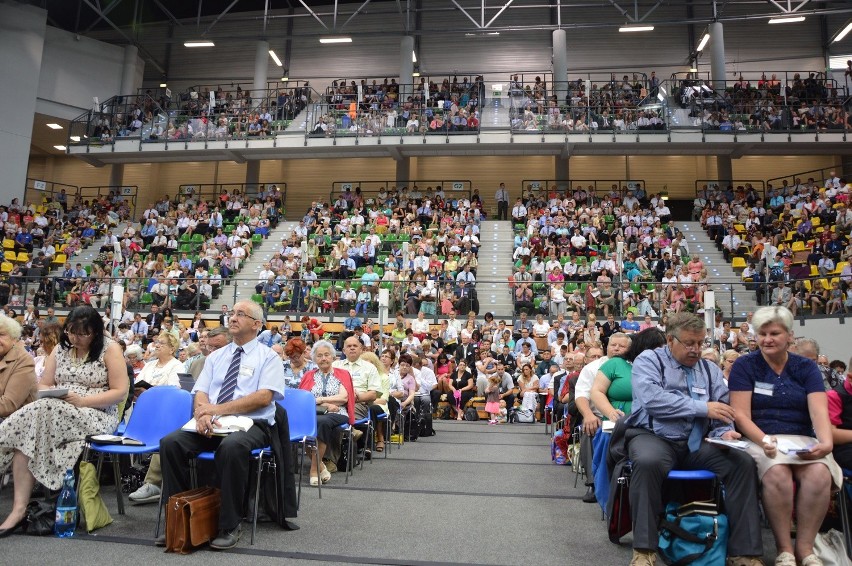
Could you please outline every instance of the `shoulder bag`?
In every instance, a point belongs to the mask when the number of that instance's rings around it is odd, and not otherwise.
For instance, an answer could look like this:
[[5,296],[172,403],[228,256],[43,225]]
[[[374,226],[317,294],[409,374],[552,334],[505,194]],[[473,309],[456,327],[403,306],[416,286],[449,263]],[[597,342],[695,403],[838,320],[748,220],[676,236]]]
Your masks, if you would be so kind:
[[175,494],[169,498],[166,511],[166,552],[174,552],[182,554],[189,554],[197,547],[208,542],[217,536],[221,502],[219,489],[206,487]]

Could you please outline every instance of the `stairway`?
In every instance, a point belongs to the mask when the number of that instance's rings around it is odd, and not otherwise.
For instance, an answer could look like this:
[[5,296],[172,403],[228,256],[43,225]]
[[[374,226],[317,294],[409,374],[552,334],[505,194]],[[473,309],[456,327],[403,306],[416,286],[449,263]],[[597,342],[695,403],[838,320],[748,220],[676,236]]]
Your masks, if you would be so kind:
[[231,281],[231,285],[224,285],[220,297],[211,301],[209,312],[220,313],[222,304],[230,307],[237,301],[250,299],[255,292],[255,286],[258,281],[258,276],[264,263],[272,259],[274,253],[280,249],[282,238],[289,236],[298,224],[298,222],[290,221],[279,222],[275,229],[271,231],[268,238],[264,239],[260,246],[254,249],[253,253],[243,264],[235,279]]
[[504,318],[511,320],[513,313],[513,304],[507,281],[512,274],[513,231],[511,222],[489,220],[481,222],[480,229],[480,248],[478,257],[479,265],[477,272],[477,291],[480,304],[479,316],[483,316],[487,312],[492,312],[496,319]]
[[480,112],[480,128],[483,130],[496,129],[505,129],[510,122],[510,102],[507,96],[503,98],[489,98],[488,103],[481,107]]
[[726,317],[730,317],[740,320],[744,318],[747,312],[752,312],[758,307],[754,291],[747,291],[743,285],[739,283],[741,279],[740,274],[734,271],[729,263],[725,261],[722,252],[718,250],[701,226],[699,222],[677,222],[677,227],[683,232],[689,246],[690,254],[697,254],[708,269],[710,288],[715,291],[716,306],[720,308]]
[[[100,249],[104,242],[104,238],[102,237],[86,248],[82,249],[79,254],[72,257],[67,258],[66,261],[71,263],[73,268],[79,262],[82,266],[91,265],[100,253]],[[48,277],[60,277],[64,271],[64,264],[51,264],[51,268]],[[132,223],[126,222],[122,222],[110,230],[115,235],[119,235],[123,233],[127,226]]]

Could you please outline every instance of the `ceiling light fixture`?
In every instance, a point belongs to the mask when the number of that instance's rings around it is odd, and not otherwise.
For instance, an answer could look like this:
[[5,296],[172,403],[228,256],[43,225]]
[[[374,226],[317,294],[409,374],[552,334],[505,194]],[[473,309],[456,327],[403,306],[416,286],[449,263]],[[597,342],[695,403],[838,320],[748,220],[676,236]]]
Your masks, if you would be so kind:
[[849,34],[852,29],[852,22],[849,22],[843,29],[833,40],[833,43],[836,43],[840,41],[845,38],[847,34]]
[[279,80],[282,82],[287,82],[289,81],[289,77],[288,76],[284,76]]
[[62,126],[56,123],[48,123],[47,126],[48,127],[54,130],[58,130],[62,129]]
[[282,67],[283,67],[282,63],[277,55],[274,51],[270,49],[268,52],[271,57],[277,66]]
[[709,41],[710,37],[710,33],[706,33],[703,37],[697,48],[697,51],[700,52],[704,49]]
[[412,75],[414,77],[420,77],[421,75],[421,73],[417,72],[413,72]]
[[70,139],[73,142],[80,142],[80,136],[70,136],[69,140]]
[[412,53],[412,61],[413,63],[417,63],[417,59],[416,54],[413,50]]
[[167,87],[167,83],[160,83],[159,87],[161,88],[165,88]]
[[189,48],[196,47],[214,47],[215,45],[213,41],[207,40],[189,40],[184,42],[184,46]]
[[699,71],[698,70],[696,67],[691,67],[689,70],[689,72],[695,73]]
[[626,25],[619,28],[619,32],[636,32],[653,31],[655,26],[647,25]]
[[770,24],[775,24],[794,23],[803,22],[806,18],[803,16],[796,16],[792,17],[771,18],[768,22]]
[[319,42],[324,44],[347,43],[352,43],[352,38],[348,36],[327,36],[323,37],[320,37]]
[[54,148],[60,151],[64,151],[63,152],[67,150],[66,146],[62,145],[55,145]]

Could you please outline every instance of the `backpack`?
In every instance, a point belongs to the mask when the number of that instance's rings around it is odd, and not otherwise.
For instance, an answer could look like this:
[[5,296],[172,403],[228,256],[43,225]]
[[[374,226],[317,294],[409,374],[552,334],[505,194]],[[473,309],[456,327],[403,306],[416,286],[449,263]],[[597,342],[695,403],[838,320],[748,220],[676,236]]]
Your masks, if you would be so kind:
[[535,420],[535,416],[533,411],[529,409],[522,408],[518,408],[515,413],[515,422],[526,423],[533,423]]
[[567,436],[561,428],[555,432],[551,442],[551,457],[554,464],[561,465],[571,465]]
[[479,417],[476,408],[472,407],[468,407],[464,412],[464,420],[469,421],[478,421]]

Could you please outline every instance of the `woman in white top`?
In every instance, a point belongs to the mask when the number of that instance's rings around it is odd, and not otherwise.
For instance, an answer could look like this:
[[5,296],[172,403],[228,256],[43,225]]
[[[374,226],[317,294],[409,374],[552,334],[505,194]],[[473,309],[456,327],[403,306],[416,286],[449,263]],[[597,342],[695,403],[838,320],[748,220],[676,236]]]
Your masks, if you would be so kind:
[[[154,347],[154,356],[139,373],[135,382],[145,381],[152,386],[162,386],[167,385],[180,386],[178,373],[183,371],[183,363],[174,357],[179,345],[179,340],[173,333],[164,331],[159,334],[153,343]],[[137,387],[134,392],[134,398],[142,393],[145,389]]]

